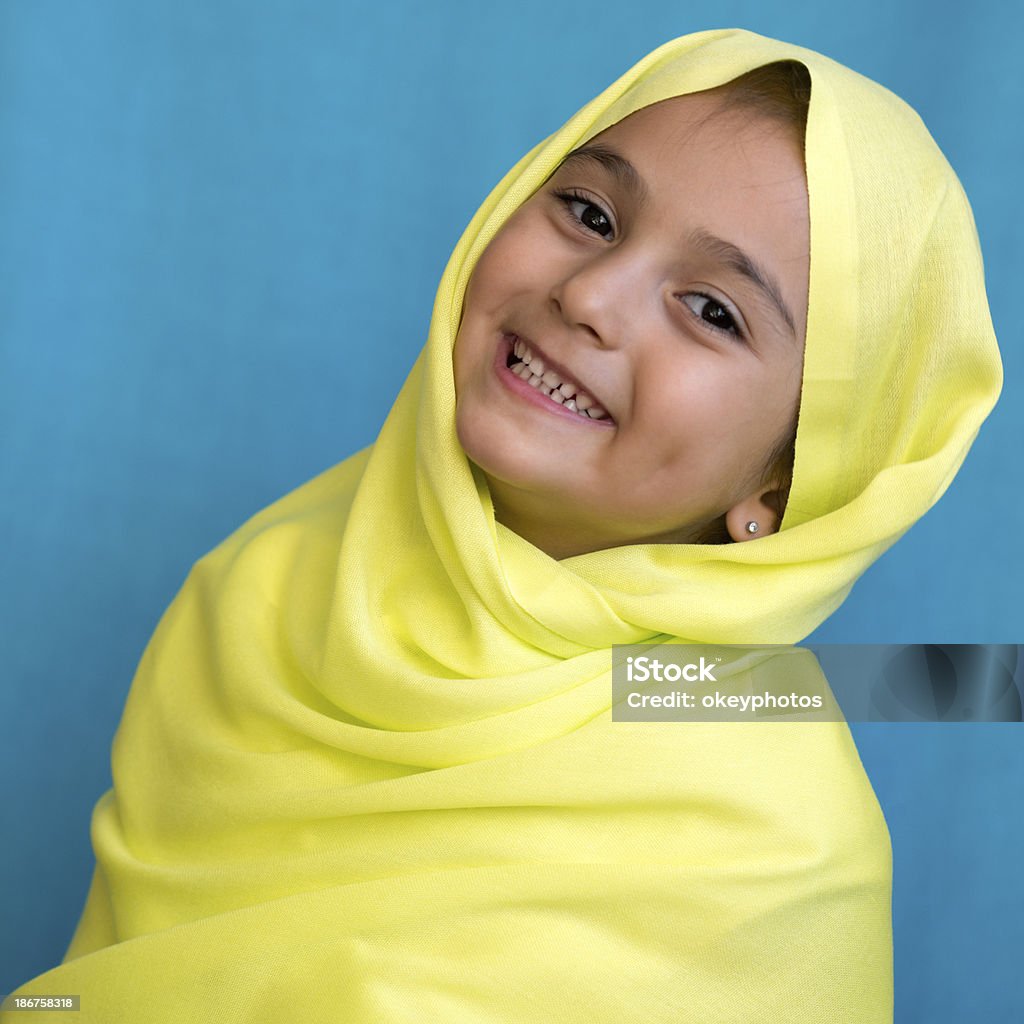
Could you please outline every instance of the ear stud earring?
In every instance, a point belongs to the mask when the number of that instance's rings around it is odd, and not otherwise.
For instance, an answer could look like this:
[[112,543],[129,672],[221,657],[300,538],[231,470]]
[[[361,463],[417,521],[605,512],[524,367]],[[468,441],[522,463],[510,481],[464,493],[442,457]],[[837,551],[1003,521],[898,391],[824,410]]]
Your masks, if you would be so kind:
[[755,521],[751,521],[746,524],[746,529],[748,533],[753,535],[757,533],[759,529],[759,524]]

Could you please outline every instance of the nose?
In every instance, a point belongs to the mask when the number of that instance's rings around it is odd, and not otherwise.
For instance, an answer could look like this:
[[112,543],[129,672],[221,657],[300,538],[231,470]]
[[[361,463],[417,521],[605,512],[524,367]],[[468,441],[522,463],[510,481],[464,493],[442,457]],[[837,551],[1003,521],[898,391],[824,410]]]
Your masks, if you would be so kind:
[[643,269],[635,255],[624,246],[596,255],[590,256],[565,272],[551,288],[549,299],[553,312],[568,325],[584,333],[603,347],[615,347],[626,342],[631,328],[637,324],[644,302]]

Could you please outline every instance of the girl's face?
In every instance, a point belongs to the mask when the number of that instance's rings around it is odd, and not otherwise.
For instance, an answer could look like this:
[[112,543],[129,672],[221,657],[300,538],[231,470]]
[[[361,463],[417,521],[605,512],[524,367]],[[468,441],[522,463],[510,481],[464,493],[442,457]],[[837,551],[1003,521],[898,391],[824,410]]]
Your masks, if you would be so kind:
[[746,523],[754,520],[760,537],[778,527],[777,496],[764,481],[770,455],[792,430],[799,402],[809,274],[809,215],[802,154],[792,129],[744,108],[721,110],[721,95],[711,92],[670,99],[638,111],[579,148],[506,223],[481,256],[470,281],[454,352],[457,435],[468,456],[486,475],[498,520],[556,558],[629,543],[694,541],[721,516],[734,540],[747,539]]

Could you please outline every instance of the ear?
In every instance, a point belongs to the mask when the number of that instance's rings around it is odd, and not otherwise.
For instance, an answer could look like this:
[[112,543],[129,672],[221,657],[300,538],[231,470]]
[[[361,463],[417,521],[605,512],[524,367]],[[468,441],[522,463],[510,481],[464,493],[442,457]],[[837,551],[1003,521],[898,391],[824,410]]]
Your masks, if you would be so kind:
[[782,518],[784,496],[782,491],[777,489],[759,489],[733,506],[726,514],[725,521],[727,532],[734,542],[748,541],[774,533],[778,531]]

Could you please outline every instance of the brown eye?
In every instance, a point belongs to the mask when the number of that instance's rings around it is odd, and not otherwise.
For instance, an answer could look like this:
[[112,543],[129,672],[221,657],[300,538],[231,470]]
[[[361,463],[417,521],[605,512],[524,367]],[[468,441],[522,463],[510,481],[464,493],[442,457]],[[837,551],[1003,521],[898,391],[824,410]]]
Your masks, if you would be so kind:
[[737,339],[742,339],[742,334],[733,316],[725,305],[706,294],[694,292],[681,296],[683,303],[695,316],[715,330],[731,335]]
[[606,239],[612,237],[614,230],[611,220],[602,208],[584,196],[571,192],[564,193],[556,191],[555,196],[564,204],[569,216],[588,230]]

